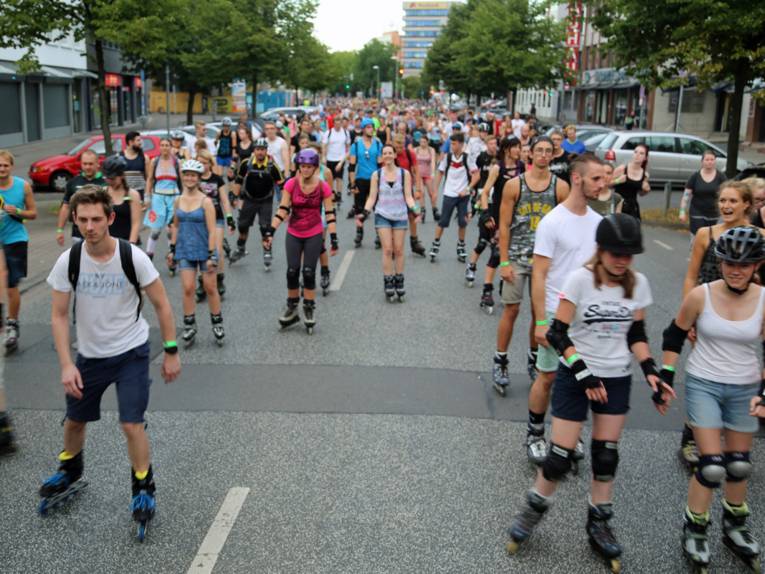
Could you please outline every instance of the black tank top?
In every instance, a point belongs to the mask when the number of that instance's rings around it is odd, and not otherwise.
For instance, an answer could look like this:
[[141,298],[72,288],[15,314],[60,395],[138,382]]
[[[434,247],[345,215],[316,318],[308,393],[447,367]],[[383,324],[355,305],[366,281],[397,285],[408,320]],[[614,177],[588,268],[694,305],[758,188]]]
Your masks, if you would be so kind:
[[226,135],[221,132],[219,136],[217,150],[217,155],[219,158],[226,159],[232,157],[233,152],[232,137],[232,132]]
[[507,167],[504,162],[499,164],[499,173],[493,187],[491,200],[489,208],[490,213],[495,222],[499,223],[499,215],[504,187],[507,181],[524,173],[525,168],[522,162],[518,161],[513,167]]
[[641,178],[637,180],[630,179],[626,169],[625,172],[625,182],[615,185],[614,190],[624,198],[622,212],[637,218],[639,220],[641,219],[639,203],[638,202],[638,196],[642,189],[642,184],[645,177],[645,170],[643,170]]
[[247,159],[252,155],[254,147],[254,142],[250,142],[250,144],[245,148],[242,147],[238,141],[236,147],[240,161],[243,161]]
[[112,237],[127,240],[130,238],[131,224],[131,214],[130,199],[126,193],[125,198],[121,204],[113,204],[113,211],[115,214],[115,219],[109,228],[109,232]]
[[142,150],[134,159],[128,159],[122,151],[121,155],[125,158],[126,162],[125,175],[124,173],[127,187],[138,190],[142,198],[145,189],[146,171],[146,164],[144,152]]
[[385,126],[381,126],[381,129],[377,130],[377,136],[380,141],[384,146],[387,142],[387,131]]

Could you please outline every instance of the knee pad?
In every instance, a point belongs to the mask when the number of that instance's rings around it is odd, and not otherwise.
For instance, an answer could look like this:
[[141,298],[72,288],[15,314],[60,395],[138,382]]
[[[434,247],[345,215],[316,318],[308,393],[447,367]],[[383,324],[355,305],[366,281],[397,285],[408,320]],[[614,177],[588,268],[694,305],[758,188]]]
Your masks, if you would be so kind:
[[475,253],[479,254],[480,256],[485,249],[488,245],[488,241],[484,238],[480,238],[475,248],[474,249]]
[[287,283],[288,289],[298,289],[300,285],[300,273],[299,269],[290,267],[287,271]]
[[726,475],[725,460],[722,455],[701,455],[695,474],[695,476],[699,483],[707,488],[714,489],[719,487],[721,482]]
[[303,267],[302,273],[303,277],[303,285],[305,289],[313,290],[316,286],[316,280],[315,269],[308,267]]
[[593,476],[594,480],[602,482],[609,482],[613,480],[617,469],[619,460],[618,447],[618,443],[616,442],[597,440],[592,440],[591,445],[591,460]]
[[150,236],[152,240],[157,241],[161,237],[161,233],[162,231],[160,228],[159,230],[155,230],[151,232]]
[[726,478],[728,482],[740,482],[750,477],[752,472],[752,465],[750,461],[750,452],[728,452],[724,454],[726,470]]
[[571,468],[571,460],[573,451],[552,443],[547,457],[542,465],[542,472],[545,479],[552,482],[556,482],[564,478]]
[[500,260],[499,251],[496,245],[492,245],[490,258],[487,264],[488,267],[495,269],[498,267]]

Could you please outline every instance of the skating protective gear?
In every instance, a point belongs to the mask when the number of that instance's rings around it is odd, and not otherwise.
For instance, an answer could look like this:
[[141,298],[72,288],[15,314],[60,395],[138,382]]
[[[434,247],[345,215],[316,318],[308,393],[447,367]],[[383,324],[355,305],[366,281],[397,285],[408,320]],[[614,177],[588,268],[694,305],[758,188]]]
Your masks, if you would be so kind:
[[261,138],[256,139],[253,145],[254,148],[267,149],[268,147],[268,142],[266,138]]
[[695,476],[699,483],[707,488],[714,489],[718,488],[726,475],[725,458],[721,455],[700,455],[699,462],[695,474]]
[[201,162],[193,159],[185,160],[181,163],[181,172],[193,172],[197,173],[201,175],[204,171],[204,167]]
[[621,213],[614,213],[603,218],[596,229],[596,242],[599,248],[616,255],[632,255],[644,252],[640,223],[637,219],[629,215]]
[[491,255],[487,263],[487,267],[494,269],[496,269],[500,262],[500,257],[498,249],[496,245],[492,245]]
[[633,322],[628,331],[627,336],[628,348],[639,342],[648,343],[645,327],[645,323],[643,320],[633,321]]
[[546,337],[551,346],[562,356],[565,350],[573,346],[573,343],[568,335],[569,324],[554,318],[547,333]]
[[765,243],[759,229],[760,228],[739,226],[725,231],[718,239],[715,244],[714,253],[719,260],[731,263],[756,263],[765,259]]
[[618,443],[616,442],[597,440],[593,439],[591,443],[591,459],[593,479],[600,482],[609,482],[613,480],[619,463]]
[[371,213],[369,210],[365,209],[364,209],[362,213],[360,215],[360,220],[363,222],[368,218]]
[[227,213],[226,217],[226,221],[227,225],[232,231],[236,228],[236,224],[233,218],[233,215]]
[[750,452],[740,452],[728,452],[724,453],[726,472],[726,478],[728,482],[741,482],[749,478],[752,474],[753,466],[750,460]]
[[275,230],[270,224],[260,227],[261,234],[264,239],[269,237],[273,237]]
[[316,287],[316,280],[315,269],[310,267],[303,267],[302,273],[303,279],[303,285],[306,290],[314,290]]
[[225,126],[230,126],[232,125],[232,121],[230,117],[224,117],[221,122],[222,125]]
[[178,140],[185,141],[185,133],[180,130],[173,130],[170,135],[172,140]]
[[489,243],[486,239],[482,238],[480,238],[475,248],[474,247],[474,252],[479,255],[482,254],[485,249],[489,244]]
[[286,274],[287,276],[287,285],[288,289],[292,290],[300,288],[300,270],[296,268],[289,267]]
[[339,245],[337,233],[330,233],[330,242],[331,248],[334,252],[339,250]]
[[591,372],[584,361],[575,354],[568,358],[577,357],[569,366],[576,380],[586,388],[589,389],[595,389],[602,386],[602,381]]
[[554,443],[552,443],[547,457],[542,465],[542,472],[545,479],[552,482],[561,481],[571,469],[571,459],[573,454],[573,450],[564,448]]
[[368,126],[374,126],[374,121],[370,118],[363,118],[361,122],[360,126],[362,130],[366,128]]
[[673,352],[680,354],[689,331],[679,327],[673,319],[669,326],[664,330],[663,335],[662,350]]
[[308,148],[309,149],[304,149],[299,152],[298,153],[295,159],[295,164],[299,166],[300,165],[311,165],[315,167],[319,167],[319,160],[320,162],[319,154],[315,150]]
[[660,374],[654,359],[649,357],[643,361],[641,361],[640,365],[644,375],[647,379],[649,375],[654,375],[660,378]]
[[106,158],[101,167],[101,170],[104,177],[110,178],[124,175],[127,167],[127,161],[125,157],[117,153]]

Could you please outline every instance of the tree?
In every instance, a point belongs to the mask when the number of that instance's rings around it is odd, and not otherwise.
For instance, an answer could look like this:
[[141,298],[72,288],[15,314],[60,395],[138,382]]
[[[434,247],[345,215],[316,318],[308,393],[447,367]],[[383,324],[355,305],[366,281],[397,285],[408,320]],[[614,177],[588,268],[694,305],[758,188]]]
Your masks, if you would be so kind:
[[394,59],[395,49],[391,44],[384,43],[376,39],[369,41],[359,52],[354,73],[354,79],[361,90],[365,90],[374,85],[377,89],[378,72],[374,68],[375,65],[379,67],[379,76],[380,82],[387,81],[392,81],[397,73],[397,64]]
[[470,19],[476,0],[468,0],[468,4],[456,4],[452,5],[447,23],[429,50],[422,75],[425,83],[429,85],[439,86],[442,81],[452,90],[469,92],[472,84],[470,70],[464,65],[460,65],[460,56],[456,47],[467,35],[467,24]]
[[617,66],[624,68],[648,87],[670,87],[680,85],[686,75],[696,78],[698,88],[707,88],[719,82],[733,82],[734,90],[731,105],[732,121],[728,137],[727,174],[731,178],[736,172],[741,114],[744,92],[754,79],[765,75],[765,3],[745,0],[674,0],[669,10],[666,2],[657,0],[611,0],[595,4],[594,23],[606,42],[605,47],[615,57]]
[[355,72],[357,64],[358,52],[354,51],[338,51],[329,54],[329,69],[330,83],[328,87],[331,92],[337,94],[353,93],[357,88],[357,83],[355,80]]
[[423,78],[420,76],[410,76],[404,78],[401,80],[403,96],[405,98],[414,99],[423,97],[426,90],[426,85],[422,82]]

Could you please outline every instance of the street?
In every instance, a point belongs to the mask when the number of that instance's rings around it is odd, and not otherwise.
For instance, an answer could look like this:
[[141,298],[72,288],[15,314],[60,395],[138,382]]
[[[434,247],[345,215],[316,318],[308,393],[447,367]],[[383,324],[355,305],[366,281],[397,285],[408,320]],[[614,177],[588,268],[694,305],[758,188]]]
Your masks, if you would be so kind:
[[[6,360],[6,385],[18,432],[19,453],[0,462],[0,501],[6,517],[0,556],[4,572],[211,572],[340,572],[594,572],[607,570],[590,551],[584,529],[589,468],[589,451],[579,476],[566,480],[538,532],[516,557],[505,554],[506,529],[534,478],[523,448],[529,381],[524,369],[529,312],[525,301],[510,351],[511,389],[506,398],[497,397],[489,382],[499,305],[491,317],[479,309],[480,283],[468,290],[455,255],[456,225],[444,233],[440,258],[435,264],[406,252],[407,302],[391,304],[383,298],[379,251],[373,249],[370,223],[362,249],[352,249],[353,223],[345,219],[346,197],[339,226],[341,250],[332,262],[332,293],[318,297],[316,330],[312,337],[299,325],[280,333],[277,320],[286,295],[283,229],[276,234],[273,271],[265,274],[256,233],[248,241],[249,256],[225,270],[228,289],[223,305],[226,345],[215,346],[204,304],[196,311],[200,329],[195,347],[181,353],[184,369],[178,382],[166,386],[159,375],[159,356],[153,363],[153,393],[147,418],[157,485],[157,514],[144,545],[137,544],[129,511],[129,469],[112,389],[105,396],[102,421],[92,424],[84,453],[87,489],[65,507],[42,519],[36,512],[38,484],[55,469],[55,455],[60,450],[64,401],[50,329],[50,293],[43,280],[59,249],[53,239],[52,200],[34,226],[30,278],[22,303],[20,352]],[[642,376],[635,376],[627,430],[620,444],[621,461],[616,484],[614,529],[625,547],[624,569],[634,572],[678,572],[685,568],[679,544],[687,478],[675,455],[684,413],[680,399],[665,418],[655,412]],[[659,354],[661,334],[678,307],[688,251],[687,233],[647,226],[644,253],[635,264],[650,280],[655,304],[646,313],[652,352]],[[741,566],[721,544],[718,506],[710,529],[714,571],[741,572]],[[765,532],[765,515],[757,503],[765,494],[763,467],[756,464],[750,491],[753,532]],[[181,283],[160,266],[180,326]],[[430,216],[418,235],[428,247],[436,229]],[[148,304],[154,355],[161,355],[155,317]],[[765,456],[763,440],[756,440],[753,459]],[[470,224],[467,244],[476,245],[476,227]],[[560,528],[581,525],[562,538]]]

